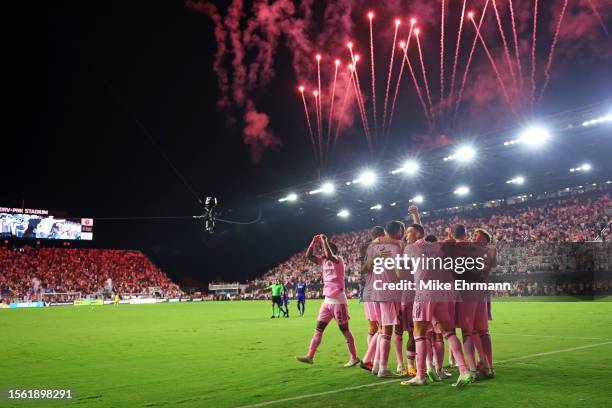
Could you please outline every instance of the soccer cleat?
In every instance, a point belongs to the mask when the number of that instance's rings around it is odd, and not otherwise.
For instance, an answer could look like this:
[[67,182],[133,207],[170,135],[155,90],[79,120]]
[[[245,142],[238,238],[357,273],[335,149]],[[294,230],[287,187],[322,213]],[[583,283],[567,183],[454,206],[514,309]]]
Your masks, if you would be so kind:
[[405,376],[406,374],[406,370],[404,366],[400,364],[398,364],[396,370],[396,375],[401,376]]
[[380,367],[378,372],[377,374],[378,378],[387,378],[394,377],[394,375],[390,369],[388,368],[384,368]]
[[361,362],[361,361],[358,357],[352,356],[350,360],[344,365],[344,367],[349,368],[354,366]]
[[452,384],[452,386],[457,387],[462,387],[470,384],[474,382],[475,380],[471,373],[467,373],[465,374],[461,374],[456,382],[457,383]]
[[416,368],[412,367],[409,367],[406,372],[407,376],[411,377],[415,377],[417,373],[417,372]]
[[438,369],[440,370],[436,370],[436,373],[439,378],[443,380],[452,377],[451,373],[448,372],[442,369]]
[[312,365],[314,361],[313,359],[314,358],[307,355],[305,356],[297,356],[295,357],[297,361],[305,363]]
[[432,382],[437,382],[441,381],[441,379],[437,374],[434,369],[430,369],[432,368],[428,369],[427,368],[426,374],[427,378]]
[[428,381],[427,377],[421,377],[415,376],[415,377],[411,379],[406,381],[403,381],[399,384],[404,385],[427,385]]
[[478,370],[477,374],[477,378],[480,379],[489,379],[494,378],[494,371],[489,367],[482,367]]
[[275,315],[272,315],[271,318],[274,319],[275,317]]
[[374,376],[378,375],[378,372],[380,368],[378,364],[374,364],[371,371]]
[[373,367],[371,362],[365,363],[366,362],[361,362],[360,365],[361,368],[371,372]]

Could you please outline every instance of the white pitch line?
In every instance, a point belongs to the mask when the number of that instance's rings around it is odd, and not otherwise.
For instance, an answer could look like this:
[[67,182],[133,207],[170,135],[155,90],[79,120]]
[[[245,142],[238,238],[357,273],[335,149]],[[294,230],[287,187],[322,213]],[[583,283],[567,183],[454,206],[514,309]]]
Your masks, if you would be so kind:
[[612,340],[609,338],[604,338],[582,337],[576,337],[561,335],[556,336],[552,335],[519,334],[511,333],[501,333],[495,332],[490,335],[495,336],[501,335],[504,336],[508,336],[531,337],[551,338],[560,339],[565,339],[588,340],[605,340],[603,341]]
[[[309,394],[258,403],[256,404],[241,406],[237,408],[250,408],[261,407],[286,402],[299,400],[338,393],[342,392],[355,390],[393,383],[396,383],[403,380],[397,379],[399,380],[391,380],[343,388],[316,393]],[[531,358],[544,356],[580,350],[612,344],[612,340],[607,342],[592,344],[565,349],[546,352],[538,353],[516,357],[504,360],[496,361],[496,364],[501,364],[528,359]]]

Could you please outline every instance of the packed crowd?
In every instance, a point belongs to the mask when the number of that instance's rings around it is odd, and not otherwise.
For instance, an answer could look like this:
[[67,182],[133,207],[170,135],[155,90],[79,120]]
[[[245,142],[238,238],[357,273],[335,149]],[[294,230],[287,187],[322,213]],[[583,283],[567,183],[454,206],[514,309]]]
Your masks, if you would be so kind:
[[[612,200],[609,193],[601,195],[583,194],[569,198],[543,201],[534,205],[517,208],[494,209],[480,212],[476,211],[447,217],[422,217],[423,226],[427,234],[436,235],[438,239],[446,239],[448,226],[456,224],[464,224],[469,232],[477,228],[483,228],[490,232],[498,248],[505,243],[553,243],[582,242],[596,239],[599,232],[603,230],[603,240],[611,236],[610,228],[604,228],[612,219]],[[267,286],[276,278],[290,285],[300,276],[304,278],[315,296],[320,285],[320,272],[317,267],[305,259],[305,249],[269,271],[261,278],[251,281],[248,290],[256,298],[262,298],[268,295]],[[358,287],[361,275],[361,252],[370,240],[369,230],[365,229],[359,231],[337,234],[330,237],[330,241],[336,244],[346,263],[346,284],[349,289]],[[541,269],[551,270],[550,261],[532,255],[520,258],[529,262],[518,262],[518,255],[512,259],[502,259],[506,267],[500,267],[496,273],[527,273]],[[599,262],[609,269],[612,264],[612,260],[609,256]],[[522,287],[517,288],[517,293],[522,291]]]
[[[140,251],[93,249],[41,248],[26,247],[17,249],[4,247],[0,247],[0,294],[10,297],[25,297],[31,295],[35,286],[40,286],[40,292],[79,292],[86,294],[109,292],[124,294],[144,293],[152,287],[162,291],[165,296],[176,296],[181,293],[179,287],[175,284]],[[107,287],[112,280],[112,288]]]

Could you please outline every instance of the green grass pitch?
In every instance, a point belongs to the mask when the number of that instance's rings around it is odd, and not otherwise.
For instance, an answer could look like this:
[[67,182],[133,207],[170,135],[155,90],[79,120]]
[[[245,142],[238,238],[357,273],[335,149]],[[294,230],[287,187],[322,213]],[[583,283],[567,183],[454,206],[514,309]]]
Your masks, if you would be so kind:
[[[436,406],[505,407],[605,407],[612,401],[612,302],[494,302],[492,329],[497,378],[459,389],[450,386],[451,381],[420,387],[403,387],[396,381],[378,379],[360,368],[342,368],[348,357],[343,337],[333,321],[326,331],[314,365],[309,367],[294,360],[294,355],[306,353],[321,300],[309,300],[305,317],[297,317],[296,302],[291,303],[292,318],[271,320],[269,302],[229,302],[51,308],[43,309],[0,310],[0,388],[72,388],[77,396],[74,402],[0,403],[0,408],[11,406],[152,407],[235,407],[277,401],[268,406],[346,407],[393,406],[428,407]],[[367,328],[362,305],[354,301],[350,305],[351,325],[360,355],[364,352]],[[389,366],[395,367],[394,351]]]

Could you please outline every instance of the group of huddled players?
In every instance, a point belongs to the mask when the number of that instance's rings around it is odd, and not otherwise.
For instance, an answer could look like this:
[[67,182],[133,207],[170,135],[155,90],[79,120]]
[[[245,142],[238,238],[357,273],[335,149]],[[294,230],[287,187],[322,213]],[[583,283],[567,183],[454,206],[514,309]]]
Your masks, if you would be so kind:
[[[336,246],[323,235],[316,235],[309,246],[306,255],[309,260],[321,267],[325,299],[320,308],[316,326],[307,354],[295,357],[300,362],[312,364],[326,326],[334,318],[347,342],[350,358],[345,367],[359,366],[379,377],[413,377],[401,385],[423,385],[451,378],[452,374],[443,367],[445,351],[444,339],[448,343],[450,368],[458,368],[459,376],[452,386],[465,386],[479,379],[494,377],[491,335],[488,330],[488,322],[491,318],[490,303],[486,298],[479,298],[475,301],[457,301],[451,291],[452,299],[433,301],[426,290],[416,287],[411,296],[402,298],[400,302],[395,298],[363,296],[366,319],[370,322],[367,338],[367,350],[362,359],[358,357],[354,337],[349,328],[349,315],[344,283],[345,263]],[[397,269],[385,268],[382,274],[374,275],[373,268],[376,258],[388,258],[424,252],[438,239],[433,235],[428,235],[421,224],[417,206],[411,205],[408,210],[413,222],[407,225],[400,221],[390,221],[384,227],[374,227],[371,232],[372,241],[362,252],[362,268],[365,275],[365,291],[371,290],[373,279],[397,281]],[[490,249],[491,236],[486,230],[476,229],[469,240],[465,225],[459,224],[449,228],[445,243],[470,244]],[[395,373],[387,366],[392,342],[398,363]],[[404,332],[408,332],[408,341],[406,347],[407,367],[404,363]],[[431,279],[425,271],[417,272],[418,279]],[[461,328],[462,343],[456,335],[456,328]]]

